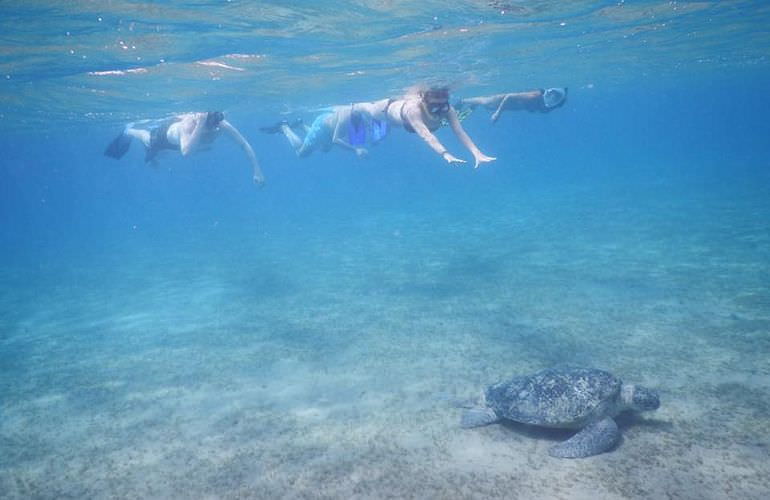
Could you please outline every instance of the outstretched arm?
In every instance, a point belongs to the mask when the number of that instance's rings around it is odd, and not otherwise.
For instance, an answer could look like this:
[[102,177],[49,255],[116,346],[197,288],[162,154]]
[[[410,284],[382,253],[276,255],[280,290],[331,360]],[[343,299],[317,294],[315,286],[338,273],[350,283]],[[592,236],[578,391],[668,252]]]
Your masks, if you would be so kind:
[[490,120],[494,123],[497,121],[500,115],[503,110],[505,105],[509,100],[512,96],[512,94],[506,94],[500,101],[500,103],[495,111],[492,115]]
[[238,144],[245,153],[252,165],[253,171],[253,180],[257,185],[261,186],[264,184],[265,180],[258,161],[254,152],[251,146],[235,127],[230,124],[227,120],[222,120],[219,125],[220,129],[226,131]]
[[475,160],[475,168],[478,168],[481,163],[494,161],[496,158],[487,156],[482,153],[473,142],[464,130],[460,122],[454,109],[450,108],[448,115],[448,120],[452,129],[457,137],[472,154]]
[[438,154],[448,163],[465,163],[465,160],[462,160],[451,155],[443,145],[428,128],[423,121],[419,108],[411,108],[405,113],[405,118],[420,137]]

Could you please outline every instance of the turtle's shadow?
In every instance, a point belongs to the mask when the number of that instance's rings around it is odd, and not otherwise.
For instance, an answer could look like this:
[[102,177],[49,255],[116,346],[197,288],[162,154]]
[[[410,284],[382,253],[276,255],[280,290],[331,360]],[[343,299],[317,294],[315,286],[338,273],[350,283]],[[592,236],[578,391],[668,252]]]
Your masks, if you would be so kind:
[[528,424],[507,420],[502,420],[499,424],[507,430],[511,431],[528,438],[558,442],[564,441],[576,433],[578,429],[551,428]]
[[[528,438],[558,442],[565,441],[579,431],[578,429],[551,428],[528,424],[508,420],[504,420],[499,423],[506,429]],[[657,430],[669,431],[673,425],[668,421],[646,418],[638,413],[628,412],[624,412],[614,418],[621,433],[621,439],[618,444],[622,441],[622,436],[626,429],[637,426],[641,426]]]
[[614,418],[615,421],[622,432],[631,427],[642,427],[656,431],[669,431],[673,429],[673,424],[669,421],[654,418],[649,414],[637,413],[628,411],[630,412],[624,412]]

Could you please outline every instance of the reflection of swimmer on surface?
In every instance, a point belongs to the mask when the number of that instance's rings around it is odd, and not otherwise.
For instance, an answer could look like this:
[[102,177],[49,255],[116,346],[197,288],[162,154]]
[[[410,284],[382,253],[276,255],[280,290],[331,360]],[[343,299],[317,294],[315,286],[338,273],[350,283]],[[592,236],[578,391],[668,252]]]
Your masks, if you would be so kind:
[[563,88],[553,88],[514,93],[510,93],[462,99],[455,104],[458,110],[474,110],[477,106],[481,106],[494,111],[490,119],[495,123],[503,111],[526,111],[547,113],[564,105],[567,97],[567,87]]
[[223,132],[235,140],[248,157],[253,169],[253,181],[260,186],[264,183],[264,177],[254,152],[250,145],[237,129],[226,120],[222,112],[208,112],[186,113],[161,122],[156,126],[148,129],[134,128],[134,124],[129,124],[120,135],[109,144],[105,151],[104,155],[117,159],[121,158],[128,150],[133,138],[137,139],[142,142],[145,148],[145,161],[155,164],[158,153],[164,150],[178,151],[184,156],[196,151],[206,149]]

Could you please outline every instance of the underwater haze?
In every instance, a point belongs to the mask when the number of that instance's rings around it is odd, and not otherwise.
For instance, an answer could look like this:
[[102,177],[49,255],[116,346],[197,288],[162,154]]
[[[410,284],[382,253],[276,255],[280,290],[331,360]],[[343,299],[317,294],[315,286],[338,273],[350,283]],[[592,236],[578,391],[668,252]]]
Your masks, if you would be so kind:
[[[770,182],[770,3],[762,1],[409,1],[405,0],[271,1],[0,1],[0,498],[578,499],[765,499],[770,497]],[[461,123],[480,150],[497,159],[475,169],[471,155],[445,126],[435,134],[465,164],[447,164],[414,134],[395,129],[363,159],[339,147],[299,159],[283,136],[259,130],[282,120],[311,120],[328,106],[398,97],[415,85],[447,85],[455,99],[553,87],[569,87],[566,104],[548,113],[506,111],[494,124],[487,109],[478,108]],[[552,458],[547,450],[575,432],[511,423],[463,430],[460,417],[490,383],[552,367],[576,365],[601,369],[660,393],[660,409],[617,417],[623,439],[607,453],[576,460]],[[253,147],[267,182],[256,187],[246,156],[227,139],[189,158],[168,151],[156,165],[146,164],[138,141],[119,162],[102,154],[126,123],[219,109]]]

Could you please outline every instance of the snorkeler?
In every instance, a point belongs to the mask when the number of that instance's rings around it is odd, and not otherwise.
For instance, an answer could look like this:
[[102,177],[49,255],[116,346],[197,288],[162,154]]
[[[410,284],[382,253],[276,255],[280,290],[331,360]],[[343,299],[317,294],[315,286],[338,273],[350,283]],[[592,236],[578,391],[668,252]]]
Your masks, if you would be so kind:
[[155,127],[148,129],[134,128],[134,124],[129,124],[107,147],[104,154],[112,158],[119,159],[128,151],[133,137],[140,140],[145,148],[145,162],[150,162],[154,165],[156,161],[156,156],[163,150],[179,151],[183,156],[206,148],[223,132],[232,137],[245,153],[253,166],[253,181],[260,186],[264,184],[264,177],[252,147],[234,126],[225,120],[223,112],[201,112],[180,114],[175,117],[161,122]]
[[446,122],[450,125],[455,135],[474,157],[476,169],[483,163],[493,161],[497,158],[487,156],[480,151],[463,129],[456,112],[449,102],[449,89],[441,87],[421,90],[415,90],[396,100],[388,100],[384,110],[384,116],[390,125],[403,127],[407,132],[415,133],[448,163],[464,163],[466,162],[450,154],[433,133]]
[[483,106],[487,109],[494,111],[491,117],[492,122],[496,122],[503,111],[526,111],[547,113],[564,105],[567,97],[567,87],[563,88],[549,88],[523,92],[500,94],[491,96],[475,97],[462,99],[456,103],[457,110],[461,110],[465,108],[472,110],[479,106]]
[[[300,118],[291,123],[285,120],[274,125],[260,128],[262,132],[273,134],[281,132],[286,138],[296,153],[298,157],[303,158],[308,156],[317,149],[327,152],[336,145],[356,153],[359,158],[368,155],[367,143],[376,143],[379,139],[373,139],[375,135],[369,107],[372,103],[354,103],[349,105],[332,107],[317,116],[309,128]],[[294,129],[300,128],[305,137],[301,137]],[[386,129],[378,128],[383,137]]]
[[[335,144],[354,152],[360,157],[368,154],[365,146],[377,144],[385,138],[392,127],[401,127],[411,133],[415,133],[448,163],[462,163],[466,162],[450,154],[433,133],[445,123],[449,124],[457,137],[474,156],[476,169],[482,163],[496,160],[481,152],[463,129],[449,101],[449,91],[444,87],[410,92],[400,99],[383,99],[372,102],[363,102],[342,106],[336,106],[318,116],[310,127],[298,120],[290,125],[286,120],[272,126],[260,128],[265,133],[283,133],[299,157],[306,157],[318,148],[328,152]],[[300,138],[294,128],[304,128],[304,138]]]

